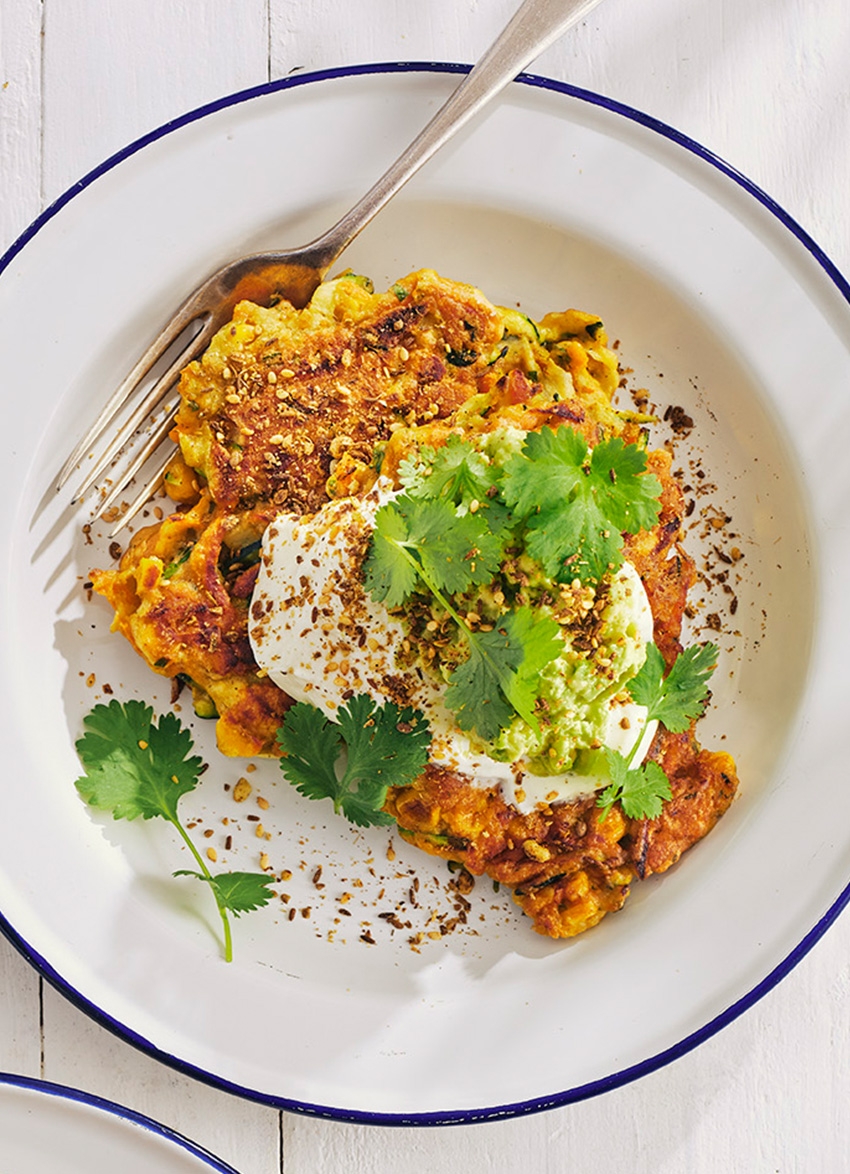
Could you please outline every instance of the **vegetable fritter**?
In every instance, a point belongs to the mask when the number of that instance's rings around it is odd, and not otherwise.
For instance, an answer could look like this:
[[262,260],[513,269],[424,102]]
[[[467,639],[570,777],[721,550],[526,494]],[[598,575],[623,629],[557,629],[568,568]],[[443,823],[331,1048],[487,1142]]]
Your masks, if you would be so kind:
[[[437,449],[453,435],[470,435],[508,426],[526,431],[564,427],[577,430],[591,447],[607,436],[640,442],[642,421],[611,406],[620,372],[599,319],[577,311],[548,315],[537,324],[516,311],[496,308],[475,288],[420,270],[378,296],[364,279],[348,274],[320,287],[307,307],[299,312],[285,302],[266,308],[242,302],[201,359],[188,365],[180,379],[181,404],[172,435],[180,448],[166,475],[166,489],[179,508],[136,535],[117,569],[92,572],[92,582],[115,608],[114,625],[156,672],[190,685],[198,714],[217,718],[218,747],[227,755],[273,755],[277,730],[291,701],[256,665],[248,638],[248,615],[263,533],[277,513],[311,514],[332,498],[361,494],[371,488],[380,472],[397,481],[402,461],[422,444]],[[732,758],[700,749],[692,726],[680,734],[659,727],[648,754],[670,779],[671,796],[658,819],[628,819],[618,803],[604,816],[593,795],[520,813],[495,787],[481,788],[461,774],[431,765],[410,785],[390,789],[385,807],[408,842],[507,886],[539,932],[557,938],[580,933],[623,904],[633,881],[663,871],[712,827],[734,797],[737,781]],[[661,482],[660,514],[654,527],[624,536],[626,557],[640,575],[651,607],[655,641],[669,669],[679,654],[682,619],[695,565],[681,547],[683,501],[665,452],[649,452],[647,467]]]

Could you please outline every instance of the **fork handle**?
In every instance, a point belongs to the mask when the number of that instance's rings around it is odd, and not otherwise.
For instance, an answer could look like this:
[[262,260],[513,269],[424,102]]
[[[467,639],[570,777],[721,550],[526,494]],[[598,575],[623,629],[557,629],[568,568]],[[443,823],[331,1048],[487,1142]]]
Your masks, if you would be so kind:
[[588,14],[601,0],[525,0],[516,14],[490,47],[428,124],[360,201],[329,230],[309,244],[305,250],[311,262],[324,274],[340,254],[379,211],[422,166],[437,151],[487,103],[571,26]]

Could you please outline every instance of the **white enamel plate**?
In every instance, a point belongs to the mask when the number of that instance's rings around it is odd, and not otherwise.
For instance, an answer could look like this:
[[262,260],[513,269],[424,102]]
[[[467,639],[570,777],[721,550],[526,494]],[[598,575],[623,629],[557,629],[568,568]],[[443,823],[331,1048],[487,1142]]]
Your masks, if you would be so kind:
[[60,1167],[64,1174],[146,1174],[153,1170],[160,1174],[209,1174],[210,1169],[225,1174],[238,1174],[230,1166],[172,1130],[136,1112],[78,1090],[33,1079],[0,1073],[0,1170],[30,1174],[55,1174]]
[[[235,961],[224,963],[209,893],[172,871],[192,865],[168,825],[98,818],[77,798],[74,741],[95,701],[140,697],[167,711],[168,689],[110,629],[110,608],[84,590],[91,567],[111,565],[104,527],[50,488],[61,461],[125,369],[185,294],[221,262],[254,249],[299,244],[320,233],[367,188],[456,83],[453,70],[406,66],[357,69],[292,80],[216,104],[152,135],[86,178],[34,225],[0,262],[0,336],[8,446],[0,471],[5,491],[2,674],[4,767],[0,907],[7,934],[62,991],[101,1022],[178,1069],[267,1103],[354,1120],[433,1123],[526,1112],[588,1096],[645,1073],[693,1046],[750,1004],[794,964],[844,905],[850,855],[845,729],[850,627],[845,599],[850,565],[850,318],[847,285],[802,231],[764,196],[696,145],[628,109],[539,79],[525,79],[413,181],[343,259],[381,288],[421,266],[476,284],[496,303],[522,306],[532,316],[572,306],[598,313],[618,343],[631,388],[645,387],[659,412],[679,406],[695,423],[675,459],[696,496],[688,545],[710,571],[694,592],[693,639],[712,635],[723,648],[702,742],[734,753],[742,780],[739,797],[714,831],[667,874],[636,886],[624,910],[573,942],[540,939],[504,893],[481,880],[460,911],[444,864],[413,851],[383,829],[363,834],[292,790],[269,761],[253,771],[216,753],[210,727],[181,708],[211,769],[181,807],[201,847],[216,847],[219,868],[256,869],[263,852],[280,879],[274,904],[235,923]],[[236,805],[232,789],[240,775],[252,781],[252,796]]]

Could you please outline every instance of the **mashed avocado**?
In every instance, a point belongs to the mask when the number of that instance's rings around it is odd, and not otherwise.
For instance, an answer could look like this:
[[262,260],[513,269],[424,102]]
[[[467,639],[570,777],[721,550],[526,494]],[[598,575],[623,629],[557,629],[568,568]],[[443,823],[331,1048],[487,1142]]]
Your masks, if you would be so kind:
[[575,761],[582,751],[600,748],[603,743],[609,720],[611,701],[638,672],[645,660],[647,642],[652,639],[652,619],[645,593],[635,570],[625,563],[609,580],[604,605],[600,610],[596,637],[597,647],[589,649],[577,647],[582,641],[565,630],[565,652],[541,671],[539,691],[541,716],[539,733],[518,716],[493,744],[486,747],[486,752],[502,761],[526,760],[529,770],[536,774],[559,774],[582,764]]

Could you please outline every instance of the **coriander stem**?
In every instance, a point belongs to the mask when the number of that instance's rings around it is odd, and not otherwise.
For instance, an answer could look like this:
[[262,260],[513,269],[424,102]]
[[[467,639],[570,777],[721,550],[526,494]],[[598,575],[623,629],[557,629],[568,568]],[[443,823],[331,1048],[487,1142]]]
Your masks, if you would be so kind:
[[454,620],[462,631],[468,638],[475,634],[472,631],[443,595],[430,581],[421,563],[410,552],[406,545],[394,539],[393,542],[416,571],[432,594]]
[[[422,565],[409,551],[405,544],[392,540],[405,557],[416,570],[430,592],[457,624],[462,638],[471,649],[476,646],[476,633],[452,606],[440,590],[433,585],[426,574]],[[537,732],[540,726],[532,713],[524,713],[518,709],[509,692],[510,676],[493,665],[494,675],[499,682],[499,687],[508,704]],[[492,659],[486,651],[478,643],[479,654],[492,666]]]
[[[214,885],[210,884],[222,922],[224,931],[224,953],[226,962],[232,962],[232,936],[229,921],[225,907],[221,901]],[[212,875],[190,837],[177,818],[171,820],[188,847],[207,881],[212,882]]]
[[628,755],[625,760],[627,769],[631,769],[632,763],[639,747],[643,740],[649,721],[648,719],[641,728],[639,736],[634,743]]
[[[651,721],[656,719],[652,718],[651,709],[647,708],[647,718],[640,732],[639,736],[634,743],[628,755],[624,758],[626,771],[631,770],[633,761],[639,747],[643,740],[645,732]],[[606,804],[602,804],[597,801],[597,807],[603,807],[602,813],[599,817],[599,823],[604,822],[608,815],[613,805],[621,796],[617,795]]]

